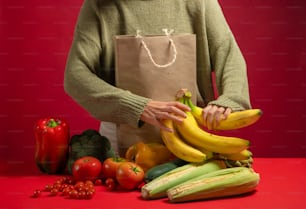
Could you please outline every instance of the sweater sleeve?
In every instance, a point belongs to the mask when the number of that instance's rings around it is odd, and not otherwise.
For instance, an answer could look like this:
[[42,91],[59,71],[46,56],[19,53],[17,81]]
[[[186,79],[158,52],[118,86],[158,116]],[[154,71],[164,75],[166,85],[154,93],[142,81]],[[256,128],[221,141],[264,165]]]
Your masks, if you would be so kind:
[[206,21],[209,46],[210,46],[211,62],[212,67],[215,73],[218,96],[216,100],[209,102],[209,104],[214,104],[219,106],[230,107],[233,111],[237,111],[251,108],[249,96],[249,92],[246,63],[232,32],[230,30],[218,1],[214,0],[207,0],[206,13]]
[[64,88],[67,94],[71,97],[94,117],[99,120],[113,122],[119,124],[128,124],[134,127],[138,126],[142,111],[149,99],[131,93],[131,92],[119,89],[98,77],[96,73],[101,66],[100,56],[103,50],[103,44],[100,39],[100,33],[97,3],[99,1],[91,0],[86,0],[82,6],[76,26],[74,37],[68,57],[64,77]]

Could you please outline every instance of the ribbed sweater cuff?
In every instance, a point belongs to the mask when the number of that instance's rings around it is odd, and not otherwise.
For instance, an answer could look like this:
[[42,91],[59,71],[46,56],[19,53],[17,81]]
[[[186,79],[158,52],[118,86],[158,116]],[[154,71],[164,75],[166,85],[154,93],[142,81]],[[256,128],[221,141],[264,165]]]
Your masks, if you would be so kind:
[[218,99],[210,102],[207,104],[214,105],[225,107],[230,107],[234,112],[236,111],[240,111],[246,109],[247,107],[242,106],[244,105],[240,105],[236,102],[229,98],[224,96],[220,96]]
[[120,117],[124,119],[127,123],[128,124],[134,127],[139,127],[142,123],[140,120],[141,115],[144,109],[144,108],[149,101],[151,99],[129,93],[131,94],[127,94],[124,98],[122,98],[121,102]]

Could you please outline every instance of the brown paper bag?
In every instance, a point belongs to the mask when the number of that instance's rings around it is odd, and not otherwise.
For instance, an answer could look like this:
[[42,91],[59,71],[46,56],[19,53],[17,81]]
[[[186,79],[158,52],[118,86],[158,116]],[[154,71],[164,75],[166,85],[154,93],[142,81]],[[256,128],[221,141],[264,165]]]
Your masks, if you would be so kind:
[[[196,73],[196,38],[194,34],[171,34],[166,31],[166,35],[151,35],[143,36],[139,35],[133,36],[125,35],[115,36],[115,64],[116,86],[123,89],[128,90],[135,94],[161,101],[171,101],[175,100],[175,95],[180,88],[187,88],[195,95],[197,94]],[[122,124],[117,127],[118,146],[123,154],[127,147],[141,140],[147,142],[161,142],[160,131],[151,125],[147,124],[140,128],[133,128],[127,125]]]

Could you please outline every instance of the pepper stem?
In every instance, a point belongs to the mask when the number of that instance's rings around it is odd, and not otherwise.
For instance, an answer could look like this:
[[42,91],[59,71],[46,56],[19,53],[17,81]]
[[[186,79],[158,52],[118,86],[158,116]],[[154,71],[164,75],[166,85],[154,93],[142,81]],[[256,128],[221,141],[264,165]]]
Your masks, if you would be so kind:
[[55,122],[55,118],[54,120],[53,118],[49,120],[47,124],[48,127],[54,128],[54,127],[58,126],[59,123],[56,121]]

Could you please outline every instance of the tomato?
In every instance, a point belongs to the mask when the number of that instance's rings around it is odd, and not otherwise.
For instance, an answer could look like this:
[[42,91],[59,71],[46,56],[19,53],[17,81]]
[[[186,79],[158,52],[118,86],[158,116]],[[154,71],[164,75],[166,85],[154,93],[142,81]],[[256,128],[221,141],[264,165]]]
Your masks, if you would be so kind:
[[117,170],[116,174],[116,178],[121,187],[128,190],[136,189],[141,182],[143,182],[144,178],[144,172],[142,168],[140,166],[133,162],[122,162],[118,169]]
[[116,183],[114,179],[112,178],[107,178],[105,182],[105,184],[108,190],[111,191],[115,190],[116,188]]
[[99,177],[100,177],[102,166],[102,164],[99,159],[96,158],[91,156],[85,156],[80,158],[73,163],[72,170],[72,175],[75,181],[84,181],[89,180],[93,181]]
[[69,191],[68,196],[72,199],[77,199],[78,197],[78,191],[74,189],[73,189]]
[[116,178],[116,172],[118,168],[122,162],[126,162],[127,160],[125,158],[117,157],[110,157],[105,160],[102,165],[102,174],[107,178]]
[[94,183],[95,186],[101,186],[102,184],[102,180],[100,179],[96,179]]
[[60,191],[56,188],[53,188],[50,192],[50,196],[56,196],[59,192]]
[[38,189],[34,190],[32,197],[36,198],[40,196],[41,196],[42,191]]

